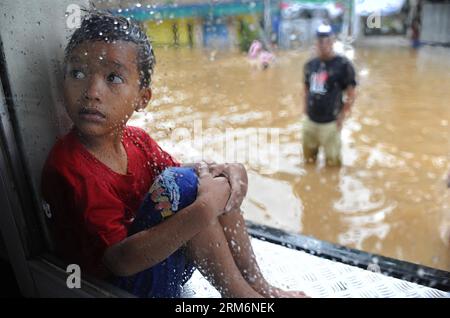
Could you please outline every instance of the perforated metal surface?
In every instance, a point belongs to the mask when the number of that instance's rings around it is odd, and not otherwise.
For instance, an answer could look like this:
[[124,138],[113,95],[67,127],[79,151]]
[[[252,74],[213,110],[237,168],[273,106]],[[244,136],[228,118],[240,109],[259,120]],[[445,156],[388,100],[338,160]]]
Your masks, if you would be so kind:
[[[302,290],[312,297],[362,298],[375,297],[388,298],[403,297],[407,298],[438,297],[450,298],[450,293],[420,285],[367,270],[317,257],[313,255],[256,239],[251,240],[262,271],[267,280],[273,285],[292,290]],[[218,292],[197,270],[191,279],[184,287],[183,297],[221,297]]]

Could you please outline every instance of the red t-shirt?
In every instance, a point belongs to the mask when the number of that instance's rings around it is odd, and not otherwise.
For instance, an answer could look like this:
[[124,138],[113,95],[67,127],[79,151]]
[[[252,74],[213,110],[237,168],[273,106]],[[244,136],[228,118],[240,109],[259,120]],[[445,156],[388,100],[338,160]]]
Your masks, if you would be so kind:
[[123,143],[128,159],[127,175],[123,175],[115,172],[97,159],[81,144],[74,130],[69,133],[57,142],[52,149],[44,166],[41,185],[43,198],[50,206],[52,216],[49,220],[49,225],[55,245],[56,252],[64,261],[80,265],[81,270],[100,278],[106,278],[110,274],[102,262],[103,254],[108,247],[117,243],[127,237],[128,226],[132,223],[135,214],[154,180],[165,168],[179,165],[170,155],[163,151],[153,139],[141,129],[135,127],[127,126],[124,131],[123,138]]

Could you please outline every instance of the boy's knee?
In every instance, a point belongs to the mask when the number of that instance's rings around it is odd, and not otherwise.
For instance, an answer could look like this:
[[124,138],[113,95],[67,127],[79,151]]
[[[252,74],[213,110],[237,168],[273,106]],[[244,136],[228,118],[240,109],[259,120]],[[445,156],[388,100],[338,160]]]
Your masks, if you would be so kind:
[[223,192],[229,196],[231,191],[231,189],[230,185],[228,181],[225,177],[217,177],[213,179],[214,183],[214,185],[220,188]]

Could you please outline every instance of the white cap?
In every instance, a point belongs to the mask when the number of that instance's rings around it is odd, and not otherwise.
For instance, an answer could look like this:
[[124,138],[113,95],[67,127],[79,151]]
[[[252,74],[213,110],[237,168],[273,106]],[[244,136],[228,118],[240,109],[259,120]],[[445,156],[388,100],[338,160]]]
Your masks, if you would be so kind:
[[324,37],[329,36],[333,34],[333,31],[330,25],[323,24],[318,27],[316,34],[319,37]]

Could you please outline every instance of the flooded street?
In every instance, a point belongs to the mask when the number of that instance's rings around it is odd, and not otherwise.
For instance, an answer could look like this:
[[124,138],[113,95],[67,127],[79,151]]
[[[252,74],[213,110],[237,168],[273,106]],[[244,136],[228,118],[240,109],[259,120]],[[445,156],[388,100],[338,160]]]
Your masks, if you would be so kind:
[[247,219],[293,232],[395,258],[446,270],[450,270],[450,192],[445,183],[445,177],[450,165],[450,49],[426,47],[416,53],[404,47],[355,48],[353,61],[358,75],[358,94],[350,119],[345,122],[343,130],[343,168],[324,168],[321,162],[316,166],[303,164],[301,145],[303,65],[311,52],[280,52],[273,68],[261,71],[249,64],[245,56],[235,53],[181,49],[156,49],[157,62],[153,84],[153,98],[146,112],[137,114],[129,124],[143,126],[162,147],[184,163],[207,158],[219,161],[244,161],[249,172],[249,191],[243,207]]

